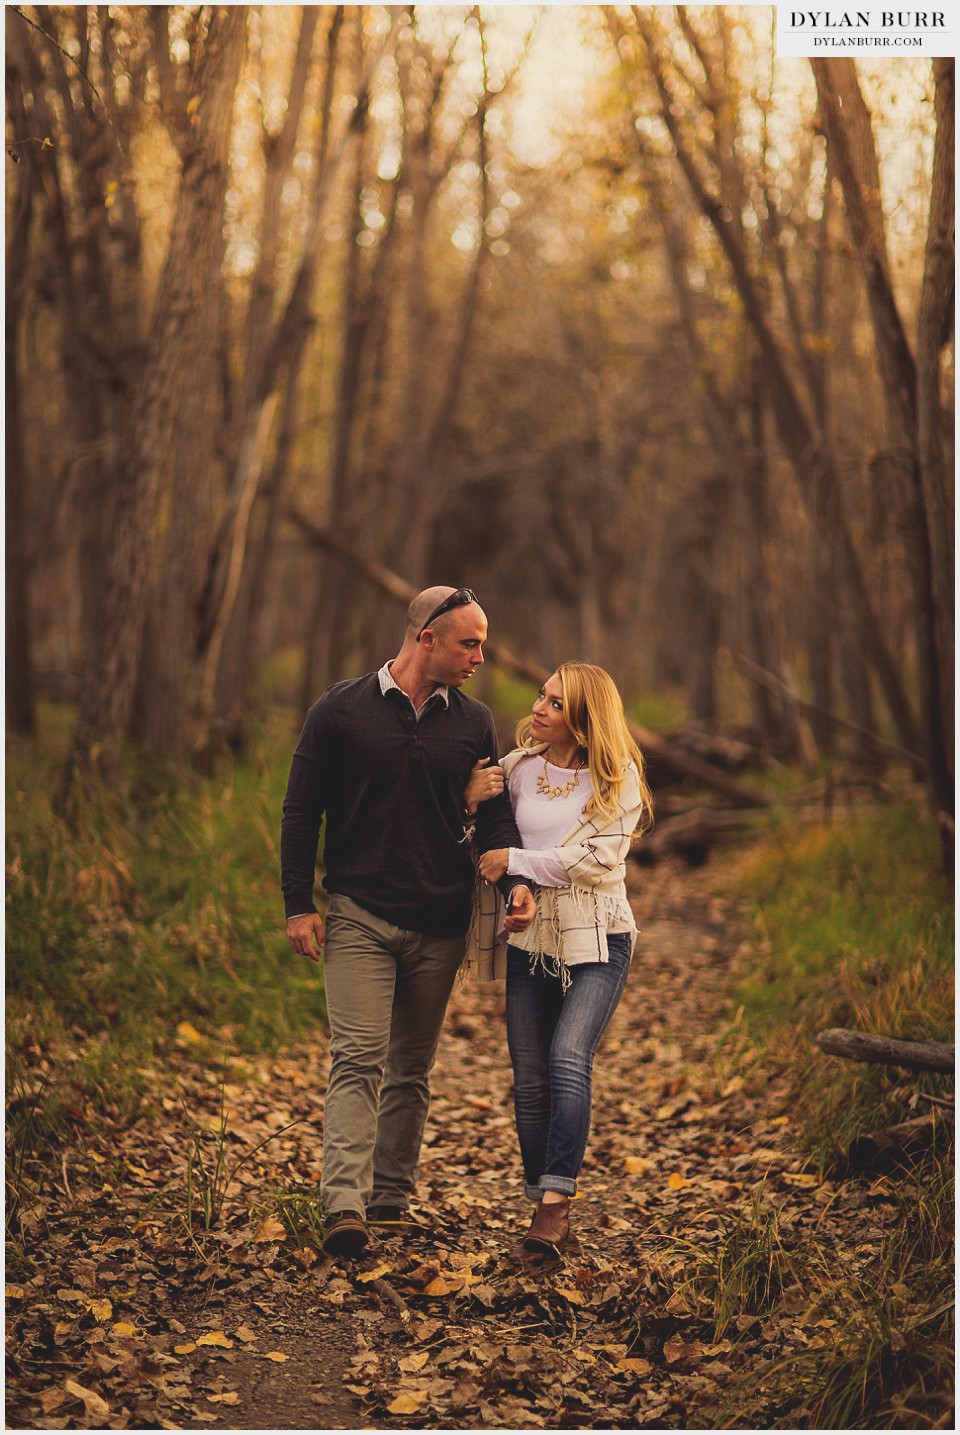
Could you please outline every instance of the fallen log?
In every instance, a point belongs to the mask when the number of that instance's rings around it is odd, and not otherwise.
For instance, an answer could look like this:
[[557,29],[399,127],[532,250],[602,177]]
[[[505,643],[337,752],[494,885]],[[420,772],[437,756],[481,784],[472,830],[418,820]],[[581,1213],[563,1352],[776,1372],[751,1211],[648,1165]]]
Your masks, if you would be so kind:
[[955,1063],[955,1047],[944,1043],[902,1040],[879,1035],[872,1035],[846,1029],[828,1029],[818,1034],[815,1039],[817,1046],[827,1054],[856,1061],[899,1066],[918,1071],[953,1072]]
[[858,1171],[874,1171],[909,1164],[910,1160],[931,1147],[946,1132],[949,1123],[941,1112],[931,1112],[892,1126],[858,1136],[850,1144],[848,1150],[848,1162],[851,1169]]
[[657,822],[656,826],[629,855],[641,865],[653,865],[666,856],[676,854],[693,866],[702,866],[716,842],[725,834],[750,828],[753,824],[756,814],[749,811],[704,807],[696,807]]
[[[679,770],[721,793],[737,807],[754,809],[769,807],[769,799],[743,785],[695,755],[675,746],[660,734],[628,719],[631,732],[645,754],[662,757]],[[418,590],[390,570],[365,558],[337,535],[315,523],[296,508],[288,507],[285,515],[311,542],[335,554],[388,596],[408,604]],[[487,640],[484,647],[487,658],[502,668],[539,686],[550,676],[550,671],[532,660],[516,655],[504,644]]]
[[870,729],[844,718],[818,705],[803,698],[784,680],[742,654],[736,653],[731,655],[732,664],[744,677],[786,698],[800,710],[821,716],[833,725],[852,731],[868,739],[877,749],[908,759],[914,768],[922,771],[925,766],[924,759],[913,751],[898,744],[887,742]]

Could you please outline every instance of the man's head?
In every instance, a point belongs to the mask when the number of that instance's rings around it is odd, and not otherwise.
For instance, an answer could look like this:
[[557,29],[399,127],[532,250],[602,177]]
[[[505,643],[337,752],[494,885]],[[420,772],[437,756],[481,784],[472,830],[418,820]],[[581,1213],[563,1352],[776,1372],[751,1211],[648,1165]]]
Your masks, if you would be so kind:
[[417,646],[426,677],[435,683],[459,688],[484,661],[482,647],[487,635],[486,617],[471,589],[436,586],[419,593],[408,608],[405,646]]

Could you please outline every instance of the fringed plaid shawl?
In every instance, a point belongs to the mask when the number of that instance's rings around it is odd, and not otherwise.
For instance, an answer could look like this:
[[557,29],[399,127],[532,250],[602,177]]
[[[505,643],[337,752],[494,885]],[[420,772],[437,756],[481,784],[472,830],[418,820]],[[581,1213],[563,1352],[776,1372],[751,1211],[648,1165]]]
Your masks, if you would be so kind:
[[[617,812],[610,818],[583,815],[555,849],[570,878],[570,887],[541,887],[538,891],[538,914],[522,938],[524,948],[564,979],[566,962],[608,961],[606,933],[609,915],[629,914],[625,885],[626,856],[642,811],[639,776],[632,761],[625,773]],[[468,933],[464,965],[465,972],[475,971],[480,981],[498,980],[506,975],[506,946],[510,935],[503,931],[504,903],[497,888],[484,882],[478,875],[475,883],[472,922]],[[543,753],[545,744],[532,749],[516,749],[503,757],[502,766],[507,779],[519,761]]]

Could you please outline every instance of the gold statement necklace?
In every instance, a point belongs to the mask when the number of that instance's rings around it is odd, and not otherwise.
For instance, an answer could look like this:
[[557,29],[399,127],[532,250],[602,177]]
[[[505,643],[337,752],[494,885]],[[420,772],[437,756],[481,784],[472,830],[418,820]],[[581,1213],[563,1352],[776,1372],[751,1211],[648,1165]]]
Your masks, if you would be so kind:
[[554,785],[550,783],[547,770],[547,759],[545,754],[543,758],[544,769],[537,779],[537,790],[550,800],[566,797],[578,786],[578,776],[584,765],[582,760],[575,771],[572,778],[562,785]]

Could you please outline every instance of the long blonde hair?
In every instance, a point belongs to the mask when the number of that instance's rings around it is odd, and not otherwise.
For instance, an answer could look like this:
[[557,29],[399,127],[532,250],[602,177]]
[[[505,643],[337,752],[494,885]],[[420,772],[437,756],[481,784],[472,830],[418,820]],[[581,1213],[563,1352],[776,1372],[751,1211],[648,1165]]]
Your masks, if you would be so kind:
[[[562,684],[563,717],[582,751],[593,780],[593,793],[584,810],[589,815],[612,817],[616,813],[626,770],[631,761],[636,766],[641,796],[641,813],[636,831],[644,832],[653,825],[652,797],[646,780],[644,758],[628,728],[621,696],[611,676],[602,667],[582,662],[570,662],[559,665],[557,672]],[[531,736],[532,716],[527,716],[516,727],[516,743],[523,748],[538,746]]]

